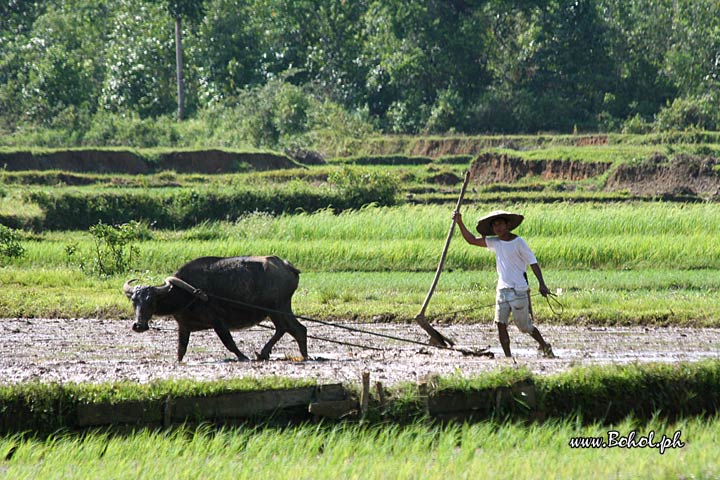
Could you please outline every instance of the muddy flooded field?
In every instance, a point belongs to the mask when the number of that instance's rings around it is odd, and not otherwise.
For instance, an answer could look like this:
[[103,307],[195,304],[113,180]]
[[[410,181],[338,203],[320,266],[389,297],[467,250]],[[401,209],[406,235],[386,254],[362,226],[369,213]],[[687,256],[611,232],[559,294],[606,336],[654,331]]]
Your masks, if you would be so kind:
[[[277,344],[269,361],[236,362],[212,330],[192,334],[185,361],[179,365],[175,360],[177,335],[175,320],[163,319],[154,321],[150,332],[132,333],[129,321],[94,319],[0,319],[0,384],[36,381],[45,382],[104,382],[127,381],[144,383],[165,379],[215,380],[242,377],[280,376],[294,378],[313,378],[322,383],[358,383],[363,371],[369,371],[372,381],[390,385],[405,381],[418,381],[432,375],[451,375],[470,376],[503,368],[524,366],[537,374],[550,374],[581,365],[695,361],[708,358],[720,359],[720,329],[541,326],[541,330],[559,358],[547,359],[538,357],[533,339],[511,327],[510,332],[514,358],[506,359],[501,353],[494,325],[444,325],[437,328],[445,335],[455,340],[457,347],[470,350],[488,349],[496,355],[492,359],[316,324],[308,324],[308,335],[376,348],[376,350],[309,339],[310,361],[295,361],[299,353],[294,340],[287,335]],[[345,324],[345,326],[421,342],[428,341],[427,335],[415,324]],[[269,328],[255,327],[249,330],[232,332],[241,351],[253,358],[273,333]]]

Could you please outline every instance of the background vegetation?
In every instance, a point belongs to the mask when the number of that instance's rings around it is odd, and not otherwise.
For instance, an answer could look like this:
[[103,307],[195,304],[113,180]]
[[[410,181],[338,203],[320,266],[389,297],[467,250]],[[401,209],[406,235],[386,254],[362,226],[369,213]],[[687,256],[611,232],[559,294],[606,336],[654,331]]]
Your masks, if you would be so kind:
[[[312,147],[325,152],[342,150],[345,140],[374,133],[532,133],[540,131],[624,131],[634,133],[694,128],[712,130],[720,128],[720,36],[720,7],[715,0],[558,0],[453,2],[414,0],[353,1],[205,0],[170,2],[155,0],[4,1],[0,13],[0,144],[13,145],[253,146],[294,149]],[[174,25],[178,22],[182,36],[185,122],[176,124],[177,98]]]

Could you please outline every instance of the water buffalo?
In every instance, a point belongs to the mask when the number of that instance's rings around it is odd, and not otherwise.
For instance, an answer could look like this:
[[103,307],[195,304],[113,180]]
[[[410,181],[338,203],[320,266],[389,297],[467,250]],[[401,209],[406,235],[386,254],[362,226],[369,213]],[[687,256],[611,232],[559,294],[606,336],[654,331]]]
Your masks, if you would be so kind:
[[296,340],[303,358],[308,359],[306,327],[299,323],[291,310],[291,298],[298,285],[300,271],[288,262],[275,256],[250,256],[246,257],[202,257],[186,263],[160,286],[131,285],[134,280],[125,282],[123,289],[127,297],[132,301],[135,313],[132,329],[136,332],[143,332],[149,329],[148,322],[153,315],[172,315],[178,323],[178,362],[182,361],[186,352],[191,332],[213,328],[227,349],[234,353],[239,360],[249,360],[238,348],[229,330],[252,327],[269,316],[275,327],[275,332],[257,357],[261,359],[268,359],[273,346],[288,331]]

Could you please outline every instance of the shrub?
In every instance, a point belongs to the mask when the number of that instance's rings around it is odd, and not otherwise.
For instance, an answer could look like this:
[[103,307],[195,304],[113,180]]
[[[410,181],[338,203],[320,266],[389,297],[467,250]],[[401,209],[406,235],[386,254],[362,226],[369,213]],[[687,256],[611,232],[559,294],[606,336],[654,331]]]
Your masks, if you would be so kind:
[[336,186],[340,191],[345,200],[356,207],[371,203],[376,203],[380,205],[394,205],[399,183],[388,173],[345,167],[334,172],[328,177],[328,181]]
[[440,92],[432,108],[428,119],[425,125],[425,131],[433,133],[437,133],[454,132],[457,127],[462,128],[466,126],[467,122],[465,119],[466,114],[464,106],[464,100],[457,91],[450,87]]
[[20,236],[18,231],[3,225],[0,225],[0,259],[5,258],[9,259],[22,257],[25,253],[25,249],[19,242]]
[[160,117],[153,119],[142,119],[137,115],[124,115],[100,111],[94,116],[89,128],[84,137],[84,144],[92,146],[128,146],[142,148],[165,146],[175,146],[179,144],[180,136],[176,123],[168,116]]
[[[139,249],[132,243],[146,236],[147,230],[140,222],[130,222],[118,226],[108,225],[99,222],[88,229],[94,239],[95,248],[94,253],[86,257],[78,259],[78,265],[84,273],[106,276],[128,272],[131,268],[133,263],[139,255]],[[66,245],[66,253],[70,263],[77,257],[77,244]]]
[[720,99],[718,94],[706,94],[701,96],[677,98],[670,104],[664,108],[656,115],[655,124],[655,128],[662,132],[672,130],[684,130],[692,128],[703,130],[717,130],[720,126],[720,116],[718,115],[717,106]]
[[623,124],[622,133],[629,134],[645,134],[650,132],[652,125],[648,122],[638,113],[634,116],[626,120]]

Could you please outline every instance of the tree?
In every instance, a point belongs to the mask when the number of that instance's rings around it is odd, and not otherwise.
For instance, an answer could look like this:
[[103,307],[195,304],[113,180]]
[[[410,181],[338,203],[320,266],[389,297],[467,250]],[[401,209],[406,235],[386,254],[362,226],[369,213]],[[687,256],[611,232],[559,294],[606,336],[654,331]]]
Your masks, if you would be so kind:
[[263,70],[265,28],[259,20],[254,5],[246,0],[212,0],[207,6],[206,15],[199,28],[196,46],[190,46],[187,52],[198,66],[201,87],[203,91],[198,94],[205,99],[205,104],[228,102],[236,95],[240,89],[260,85],[266,80]]
[[638,0],[631,2],[624,0],[601,0],[601,9],[608,28],[609,52],[615,63],[616,68],[612,96],[608,96],[604,106],[607,113],[617,118],[626,119],[638,115],[649,120],[667,102],[676,96],[677,90],[665,66],[666,56],[673,42],[673,3],[677,0]]
[[371,114],[383,119],[391,131],[416,132],[424,128],[431,117],[434,108],[455,103],[454,98],[471,98],[483,91],[490,79],[487,63],[487,19],[480,8],[469,6],[468,2],[450,2],[438,0],[378,0],[371,3],[364,18],[365,45],[362,60],[367,68],[367,100]]
[[519,130],[532,132],[544,129],[570,131],[577,125],[587,128],[595,128],[595,114],[601,111],[605,94],[611,89],[613,76],[615,71],[614,60],[609,54],[606,25],[599,13],[598,0],[550,0],[547,5],[537,11],[527,43],[529,51],[523,56],[522,75],[512,89],[515,95],[524,99],[524,105],[518,105]]
[[673,41],[667,55],[667,69],[683,95],[698,96],[711,92],[716,93],[720,90],[720,4],[715,0],[675,0],[673,15]]
[[[0,114],[7,123],[30,122],[52,127],[57,122],[61,128],[72,128],[79,115],[87,117],[95,111],[103,80],[104,52],[107,25],[111,24],[109,11],[105,3],[99,0],[67,0],[63,2],[48,2],[40,9],[16,11],[17,15],[9,17],[6,21],[16,20],[5,26],[10,29],[0,31],[0,94]],[[6,36],[9,31],[15,34]]]
[[110,23],[111,29],[107,40],[104,82],[99,104],[108,112],[116,112],[129,116],[135,115],[144,118],[168,114],[175,109],[174,81],[170,73],[174,71],[173,44],[171,28],[162,5],[144,0],[117,0],[116,5],[116,12]]
[[365,66],[359,61],[364,40],[359,26],[367,9],[367,0],[326,0],[321,2],[314,0],[253,0],[252,5],[253,14],[250,20],[257,30],[264,32],[260,45],[263,56],[261,67],[267,80],[282,75],[295,84],[309,84],[315,87],[320,94],[334,101],[353,107],[364,102],[364,84],[366,73]]

